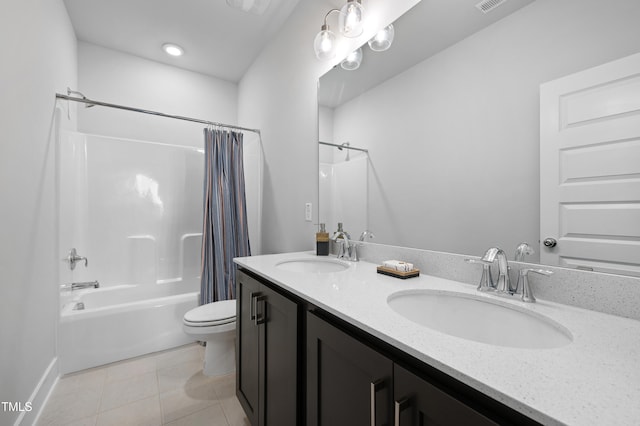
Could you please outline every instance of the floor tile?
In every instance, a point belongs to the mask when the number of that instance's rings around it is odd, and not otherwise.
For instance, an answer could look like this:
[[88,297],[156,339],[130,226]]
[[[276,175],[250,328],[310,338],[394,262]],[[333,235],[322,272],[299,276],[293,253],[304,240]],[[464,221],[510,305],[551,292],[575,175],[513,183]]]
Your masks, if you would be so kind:
[[214,389],[219,400],[235,397],[236,393],[236,377],[235,373],[219,377],[213,380]]
[[222,399],[220,402],[222,406],[229,425],[232,426],[251,426],[238,400],[234,395],[234,397]]
[[197,344],[191,344],[175,349],[161,352],[155,355],[156,365],[159,370],[177,365],[182,363],[194,361],[203,362],[204,358],[204,347]]
[[94,415],[89,417],[78,420],[65,424],[65,426],[95,426],[96,424],[97,417],[98,416]]
[[203,367],[203,361],[197,360],[174,365],[157,371],[159,391],[161,393],[179,388],[183,388],[189,386],[198,386],[211,380],[209,377],[204,375],[202,371]]
[[96,426],[127,426],[131,425],[142,426],[158,426],[162,424],[162,419],[158,395],[153,397],[138,401],[110,410],[100,413],[97,418]]
[[150,397],[158,394],[158,389],[156,372],[151,372],[140,375],[134,375],[132,378],[108,383],[105,385],[99,410],[100,412],[112,409],[132,402]]
[[156,369],[156,362],[154,356],[145,356],[147,357],[134,358],[130,360],[127,360],[112,364],[106,367],[106,371],[107,375],[106,380],[107,383],[121,380],[131,378],[132,376],[139,375],[155,371]]
[[100,400],[101,395],[101,391],[91,390],[80,390],[59,395],[55,392],[50,396],[37,424],[44,426],[67,425],[71,422],[89,417],[96,414]]
[[106,377],[106,369],[102,368],[95,368],[63,376],[58,381],[55,388],[55,393],[58,395],[62,395],[68,393],[75,392],[79,390],[101,390],[104,385]]
[[169,422],[194,413],[208,407],[219,403],[214,389],[211,383],[206,383],[196,386],[184,387],[178,388],[160,395],[160,401],[164,423]]
[[227,426],[231,425],[249,426],[235,395],[235,374],[212,378],[202,374],[204,348],[196,343],[165,351],[67,375],[58,381],[38,421],[37,426],[157,425],[168,424],[175,426]]
[[172,422],[166,423],[164,424],[168,426],[229,426],[220,403],[215,403],[214,405],[181,418]]

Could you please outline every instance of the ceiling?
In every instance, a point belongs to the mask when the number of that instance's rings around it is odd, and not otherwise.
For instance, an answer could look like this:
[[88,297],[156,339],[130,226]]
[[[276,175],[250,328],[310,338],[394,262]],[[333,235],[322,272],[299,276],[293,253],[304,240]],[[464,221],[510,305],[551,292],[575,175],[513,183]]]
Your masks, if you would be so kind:
[[342,70],[339,65],[323,76],[320,81],[319,105],[334,108],[352,99],[403,71],[421,62],[452,45],[492,24],[508,15],[533,2],[535,0],[509,0],[484,15],[474,6],[481,0],[423,0],[394,22],[395,36],[393,44],[389,50],[382,52],[372,52],[367,45],[363,46],[363,58],[361,66],[355,71]]
[[[276,33],[292,12],[299,0],[273,0],[262,15],[251,14],[232,8],[223,0],[64,0],[69,15],[78,40],[95,44],[151,60],[198,72],[237,83],[263,48]],[[161,46],[169,41],[184,48],[185,54],[178,58],[170,57],[162,51]]]

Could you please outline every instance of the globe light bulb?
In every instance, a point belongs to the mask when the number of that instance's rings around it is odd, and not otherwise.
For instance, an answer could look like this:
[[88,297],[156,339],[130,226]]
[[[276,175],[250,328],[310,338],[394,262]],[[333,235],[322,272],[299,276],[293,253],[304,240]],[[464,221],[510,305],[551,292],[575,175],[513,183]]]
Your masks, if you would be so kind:
[[348,2],[341,8],[339,16],[339,24],[340,32],[346,37],[352,38],[360,36],[363,31],[364,23],[363,19],[364,15],[364,9],[361,4],[361,0],[348,0]]
[[380,30],[373,38],[368,41],[371,50],[376,51],[384,51],[390,48],[394,38],[395,32],[394,28],[392,24]]
[[325,60],[332,59],[335,55],[335,45],[336,37],[334,33],[330,31],[328,25],[323,25],[320,32],[316,36],[314,40],[314,49],[316,56],[319,60]]
[[358,49],[350,53],[341,63],[342,68],[349,71],[358,69],[361,64],[363,56],[362,48],[358,48]]

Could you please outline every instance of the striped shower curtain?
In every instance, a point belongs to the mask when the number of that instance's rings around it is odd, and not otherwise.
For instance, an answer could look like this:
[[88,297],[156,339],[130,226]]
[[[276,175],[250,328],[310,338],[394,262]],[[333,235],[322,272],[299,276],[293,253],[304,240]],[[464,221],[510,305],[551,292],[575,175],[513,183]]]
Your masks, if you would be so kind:
[[233,257],[250,256],[250,249],[247,220],[243,158],[243,134],[217,129],[204,128],[205,142],[204,220],[203,225],[200,305],[220,300],[235,299],[235,269]]

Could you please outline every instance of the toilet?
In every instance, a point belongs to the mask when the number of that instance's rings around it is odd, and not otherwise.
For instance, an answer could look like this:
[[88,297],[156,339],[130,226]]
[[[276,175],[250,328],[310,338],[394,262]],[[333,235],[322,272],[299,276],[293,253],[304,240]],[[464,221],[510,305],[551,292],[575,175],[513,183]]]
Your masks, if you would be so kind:
[[236,316],[236,300],[225,300],[199,306],[187,312],[183,319],[183,331],[195,340],[206,342],[203,373],[208,376],[219,376],[229,374],[235,371],[235,338]]

